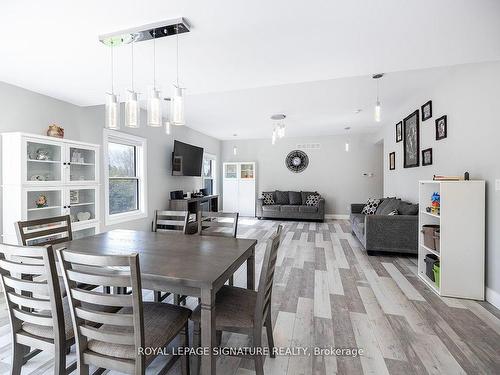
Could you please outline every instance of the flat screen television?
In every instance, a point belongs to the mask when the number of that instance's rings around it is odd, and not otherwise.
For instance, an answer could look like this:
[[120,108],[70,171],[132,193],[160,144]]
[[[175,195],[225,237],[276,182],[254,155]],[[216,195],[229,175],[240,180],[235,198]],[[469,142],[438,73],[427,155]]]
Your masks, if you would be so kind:
[[200,177],[202,172],[203,154],[203,148],[195,146],[175,140],[174,143],[174,148],[172,156],[172,176],[195,176]]

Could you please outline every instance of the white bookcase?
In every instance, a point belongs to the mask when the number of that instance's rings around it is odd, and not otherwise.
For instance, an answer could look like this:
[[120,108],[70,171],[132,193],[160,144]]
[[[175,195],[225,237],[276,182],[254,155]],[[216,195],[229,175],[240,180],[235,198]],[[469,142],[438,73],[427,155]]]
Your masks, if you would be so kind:
[[256,191],[256,169],[255,162],[229,162],[223,164],[223,211],[228,212],[237,212],[242,216],[248,216],[255,217]]
[[[100,228],[99,215],[99,145],[30,134],[16,132],[2,134],[2,181],[3,203],[3,242],[16,244],[17,240],[14,223],[20,220],[31,220],[69,214],[72,219],[73,238],[79,238],[98,233]],[[44,207],[37,207],[36,201],[41,196],[46,197],[47,203]]]
[[[419,181],[419,225],[418,276],[438,294],[444,296],[480,300],[484,300],[485,254],[485,181]],[[423,225],[440,225],[440,236],[439,251],[432,250],[424,245],[424,237],[421,231]],[[439,257],[440,265],[440,279],[439,286],[426,276],[424,258],[429,252]],[[425,208],[431,205],[431,197],[434,192],[440,192],[440,214],[427,213]]]

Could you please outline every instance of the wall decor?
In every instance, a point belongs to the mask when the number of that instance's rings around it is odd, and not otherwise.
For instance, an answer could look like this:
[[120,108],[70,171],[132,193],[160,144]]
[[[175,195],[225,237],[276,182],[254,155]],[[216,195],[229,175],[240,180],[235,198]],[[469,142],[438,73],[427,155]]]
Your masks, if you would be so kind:
[[404,138],[403,145],[404,168],[408,168],[417,167],[420,165],[420,146],[419,117],[419,110],[417,110],[408,116],[403,120],[403,128]]
[[80,203],[79,196],[79,190],[70,190],[70,204],[78,204]]
[[37,199],[35,203],[37,208],[41,208],[49,206],[48,205],[48,200],[46,196],[42,194],[37,198]]
[[391,152],[389,155],[389,170],[395,170],[395,152]]
[[402,136],[402,121],[401,121],[396,124],[396,143],[401,142],[403,137]]
[[432,116],[432,102],[431,100],[427,102],[421,107],[422,122],[423,121],[425,121],[431,118]]
[[309,161],[308,157],[306,153],[300,150],[294,150],[287,155],[285,159],[285,164],[289,170],[295,173],[299,173],[303,171],[307,168]]
[[447,115],[444,115],[437,119],[436,118],[435,125],[435,138],[436,140],[440,140],[446,138],[447,138]]
[[432,148],[427,148],[429,149],[422,150],[422,166],[425,166],[432,165]]

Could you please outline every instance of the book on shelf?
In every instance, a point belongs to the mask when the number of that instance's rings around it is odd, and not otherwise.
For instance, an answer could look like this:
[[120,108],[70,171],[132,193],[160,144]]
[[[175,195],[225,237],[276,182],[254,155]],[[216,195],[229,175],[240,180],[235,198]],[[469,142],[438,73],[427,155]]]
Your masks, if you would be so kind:
[[450,176],[438,175],[434,175],[433,178],[434,181],[460,181],[464,180],[464,177],[462,176]]

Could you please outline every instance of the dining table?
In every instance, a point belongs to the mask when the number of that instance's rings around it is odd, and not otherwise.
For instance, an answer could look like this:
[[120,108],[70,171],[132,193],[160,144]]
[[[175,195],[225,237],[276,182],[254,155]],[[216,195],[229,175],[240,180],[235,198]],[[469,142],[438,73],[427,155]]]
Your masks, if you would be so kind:
[[83,253],[109,255],[120,255],[134,253],[139,253],[142,288],[196,297],[201,299],[201,344],[206,355],[201,356],[201,375],[216,374],[216,316],[215,305],[216,293],[235,272],[246,262],[247,266],[247,289],[255,290],[255,250],[256,240],[224,237],[206,236],[196,234],[190,235],[165,232],[160,233],[130,230],[114,230],[66,242],[60,245],[69,250]]

